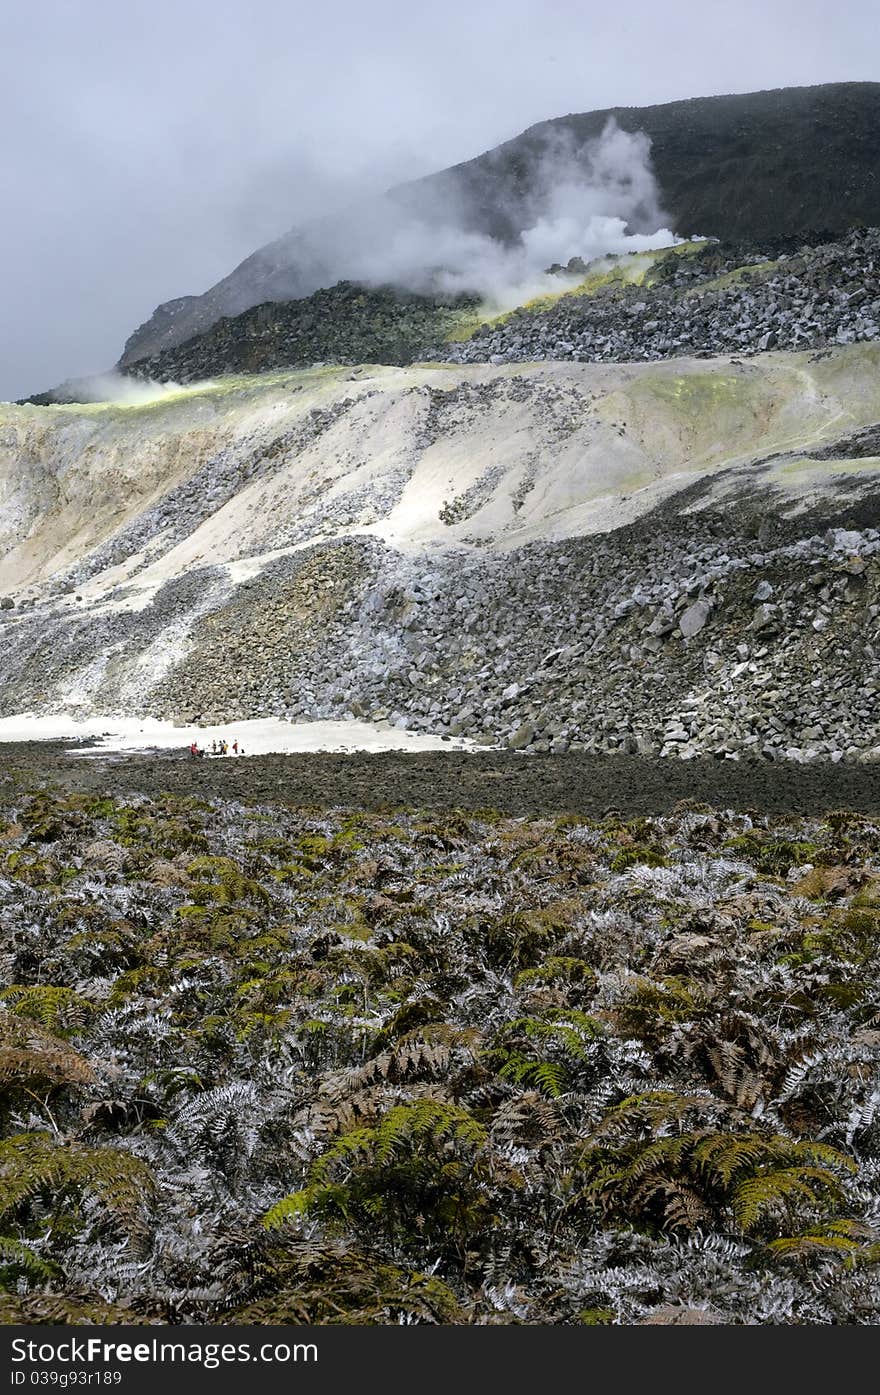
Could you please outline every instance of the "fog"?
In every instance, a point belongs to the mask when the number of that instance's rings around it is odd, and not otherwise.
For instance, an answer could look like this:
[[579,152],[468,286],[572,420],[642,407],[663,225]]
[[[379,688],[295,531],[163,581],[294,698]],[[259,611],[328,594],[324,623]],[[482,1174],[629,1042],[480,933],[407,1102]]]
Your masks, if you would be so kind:
[[[5,199],[0,228],[0,398],[12,398],[111,367],[130,332],[163,300],[204,291],[259,246],[313,220],[345,219],[350,209],[376,206],[386,188],[472,157],[546,118],[615,105],[644,105],[688,96],[877,77],[880,40],[873,3],[863,0],[830,9],[816,0],[775,0],[677,10],[638,0],[623,8],[575,0],[505,0],[505,4],[448,1],[440,11],[383,0],[364,8],[347,0],[321,8],[290,0],[254,0],[247,8],[224,0],[131,0],[33,0],[26,6],[6,7],[0,62],[0,151]],[[613,133],[586,186],[559,180],[536,222],[524,229],[515,265],[480,238],[465,247],[444,222],[443,238],[426,254],[418,219],[400,222],[381,246],[349,223],[346,254],[354,273],[382,277],[386,260],[418,281],[428,265],[452,285],[477,274],[498,293],[570,254],[588,258],[633,236],[661,236],[664,223],[636,218],[637,188],[631,182],[609,199],[619,165],[650,180],[650,151],[614,151]]]
[[338,275],[375,284],[399,284],[417,290],[478,292],[488,303],[504,308],[560,284],[544,273],[552,263],[565,265],[572,257],[588,262],[606,255],[671,245],[676,241],[662,208],[650,163],[650,145],[643,133],[629,134],[609,120],[600,138],[578,150],[567,132],[548,134],[536,176],[541,215],[520,229],[520,238],[512,244],[464,230],[456,208],[425,208],[420,217],[402,217],[392,203],[376,204],[372,220],[359,224],[355,233],[341,221],[337,245],[328,249],[328,261]]

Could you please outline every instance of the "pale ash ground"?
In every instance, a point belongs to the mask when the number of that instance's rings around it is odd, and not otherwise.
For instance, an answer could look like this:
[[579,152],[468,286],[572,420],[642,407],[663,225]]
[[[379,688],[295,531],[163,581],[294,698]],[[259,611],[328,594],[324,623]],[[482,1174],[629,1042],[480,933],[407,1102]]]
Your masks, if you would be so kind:
[[[824,499],[858,500],[877,488],[880,460],[811,460],[808,455],[880,420],[880,342],[816,353],[767,353],[748,358],[678,359],[646,364],[547,362],[502,365],[329,368],[242,378],[160,393],[154,401],[46,408],[0,404],[0,595],[15,605],[2,613],[11,638],[27,627],[63,634],[65,624],[154,608],[158,623],[121,669],[113,704],[97,700],[110,651],[85,652],[67,675],[62,707],[71,718],[92,717],[120,738],[132,735],[106,712],[143,713],[145,696],[191,654],[194,629],[255,582],[273,562],[303,548],[360,535],[384,542],[391,570],[397,556],[424,560],[425,575],[457,553],[505,554],[526,544],[598,534],[619,528],[702,480],[702,507],[748,504],[754,493],[754,461],[776,456],[761,475],[780,511],[796,517]],[[308,738],[321,749],[432,749],[400,731],[362,730],[321,727]],[[303,749],[288,726],[273,724],[265,751]],[[176,609],[164,611],[163,589],[192,575],[197,581]],[[174,728],[170,744],[189,744],[188,729]],[[60,584],[70,567],[83,573],[64,590]],[[28,695],[15,705],[39,711]],[[50,646],[38,661],[52,666]]]
[[332,721],[293,723],[271,719],[242,721],[221,726],[181,726],[155,719],[92,718],[80,720],[62,716],[24,714],[0,719],[0,743],[71,739],[99,739],[82,754],[180,748],[187,749],[194,739],[201,748],[209,748],[213,739],[226,739],[230,744],[237,739],[246,756],[311,752],[405,751],[420,752],[442,749],[473,749],[472,742],[403,731],[380,725],[355,721]]
[[[799,452],[880,420],[880,344],[858,344],[823,355],[771,352],[742,361],[728,357],[643,364],[416,365],[409,368],[322,369],[221,382],[162,395],[150,404],[43,408],[0,406],[0,594],[41,597],[55,572],[80,560],[221,454],[231,468],[259,446],[285,439],[267,474],[242,485],[180,541],[158,532],[146,546],[76,587],[86,606],[118,605],[112,588],[126,586],[124,609],[139,609],[170,579],[207,564],[224,567],[237,585],[284,552],[351,534],[373,534],[403,552],[478,545],[502,552],[537,540],[560,539],[617,528],[694,482],[777,452]],[[814,502],[829,474],[848,475],[840,462],[803,473],[779,472],[773,483],[794,513]],[[332,424],[308,436],[313,413],[331,413]],[[856,494],[875,470],[865,464],[849,484]],[[443,521],[444,505],[468,501],[459,518]]]

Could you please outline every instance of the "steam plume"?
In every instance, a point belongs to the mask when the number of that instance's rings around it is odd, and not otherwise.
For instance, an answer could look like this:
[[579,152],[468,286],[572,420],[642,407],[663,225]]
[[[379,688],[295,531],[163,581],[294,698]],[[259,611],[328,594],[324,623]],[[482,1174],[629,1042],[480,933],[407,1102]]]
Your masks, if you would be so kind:
[[423,193],[416,208],[405,212],[385,198],[359,207],[356,218],[336,221],[290,235],[300,269],[308,264],[315,286],[341,279],[402,286],[416,291],[477,292],[485,301],[505,307],[560,284],[545,271],[553,263],[566,265],[573,256],[588,262],[604,256],[673,245],[678,241],[662,209],[650,161],[650,139],[643,133],[627,133],[611,118],[598,138],[578,147],[568,129],[547,136],[532,176],[533,191],[528,205],[506,215],[522,219],[519,235],[512,243],[464,228],[464,211]]

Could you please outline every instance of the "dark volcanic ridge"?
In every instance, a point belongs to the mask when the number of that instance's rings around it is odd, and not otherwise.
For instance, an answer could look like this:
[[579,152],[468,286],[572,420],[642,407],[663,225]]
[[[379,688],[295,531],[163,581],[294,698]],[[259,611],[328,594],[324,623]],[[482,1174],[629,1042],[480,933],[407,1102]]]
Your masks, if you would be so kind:
[[[545,121],[473,160],[393,190],[373,208],[351,211],[346,226],[362,230],[371,219],[387,236],[402,221],[496,238],[501,245],[513,245],[546,208],[548,156],[564,149],[570,175],[589,166],[589,150],[612,118],[622,131],[646,136],[660,204],[678,233],[763,241],[822,227],[839,236],[855,225],[880,225],[880,182],[876,154],[880,144],[880,83],[841,83],[684,100],[645,108],[614,108]],[[298,300],[346,275],[344,250],[349,234],[342,235],[338,220],[294,230],[256,252],[203,295],[182,297],[162,305],[129,338],[120,361],[125,368],[200,335],[223,316],[233,317],[261,302]]]
[[[880,230],[856,229],[837,241],[800,245],[794,252],[778,250],[780,242],[763,247],[709,242],[696,251],[659,253],[643,280],[626,280],[630,256],[600,263],[603,271],[557,299],[525,306],[498,318],[478,322],[477,297],[431,297],[344,282],[299,301],[262,304],[235,317],[221,319],[206,333],[128,366],[132,377],[186,383],[233,373],[254,373],[326,363],[406,363],[437,359],[460,363],[502,363],[553,359],[588,362],[653,361],[687,355],[752,354],[776,348],[794,350],[873,340],[880,334]],[[72,400],[62,389],[28,399],[37,403]]]

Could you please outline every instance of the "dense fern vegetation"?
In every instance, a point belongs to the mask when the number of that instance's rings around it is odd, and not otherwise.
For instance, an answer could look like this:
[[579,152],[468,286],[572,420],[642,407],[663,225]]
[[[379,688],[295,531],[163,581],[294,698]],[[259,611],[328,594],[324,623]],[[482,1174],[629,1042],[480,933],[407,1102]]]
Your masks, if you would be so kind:
[[0,784],[0,1102],[0,1321],[19,1322],[629,1324],[692,1310],[719,1322],[784,1324],[877,1324],[880,1313],[880,823],[851,812],[788,822],[686,804],[658,819],[509,819],[493,814],[323,814],[229,804],[30,791]]

